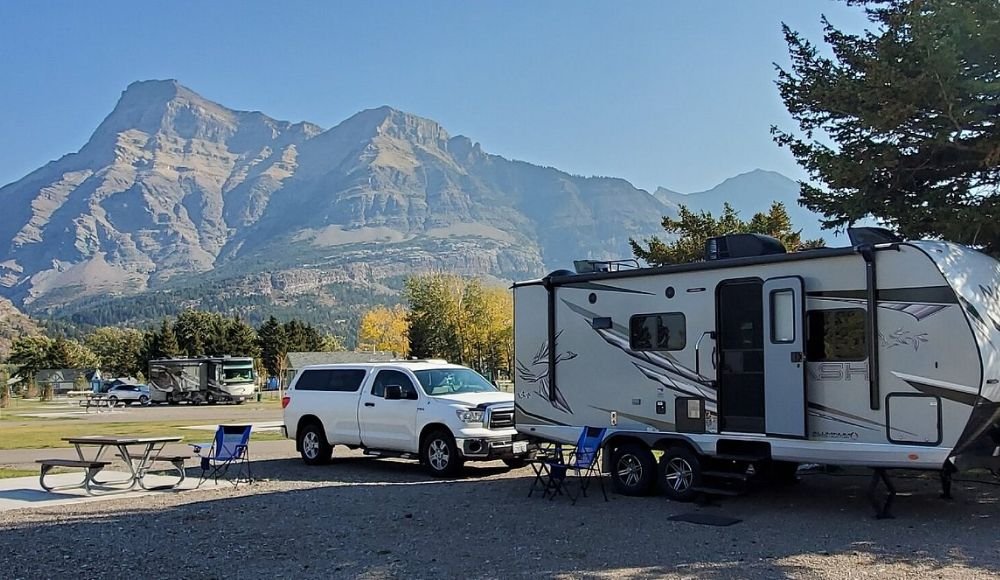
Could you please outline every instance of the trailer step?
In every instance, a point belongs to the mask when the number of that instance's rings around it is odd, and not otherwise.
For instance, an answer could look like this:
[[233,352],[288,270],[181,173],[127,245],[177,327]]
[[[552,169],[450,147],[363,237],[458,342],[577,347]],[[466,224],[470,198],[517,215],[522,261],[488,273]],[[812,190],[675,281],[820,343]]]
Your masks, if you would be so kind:
[[749,479],[749,475],[744,472],[722,471],[702,471],[702,477],[723,479],[741,481],[745,482]]
[[707,495],[722,496],[728,496],[733,497],[743,495],[743,491],[726,488],[703,486],[696,486],[691,488],[692,491],[699,492]]

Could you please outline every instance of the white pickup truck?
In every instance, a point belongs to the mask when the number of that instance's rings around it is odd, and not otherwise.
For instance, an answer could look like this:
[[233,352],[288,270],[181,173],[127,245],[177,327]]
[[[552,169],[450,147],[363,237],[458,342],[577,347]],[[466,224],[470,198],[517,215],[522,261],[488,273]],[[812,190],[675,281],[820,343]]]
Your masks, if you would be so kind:
[[513,468],[522,465],[527,454],[527,443],[519,438],[514,426],[514,400],[512,394],[502,392],[475,371],[465,367],[434,360],[352,364],[312,365],[299,371],[282,400],[285,435],[293,440],[305,463],[315,465],[329,462],[335,445],[364,450],[368,455],[419,459],[433,476],[455,476],[466,460],[482,461],[502,460]]

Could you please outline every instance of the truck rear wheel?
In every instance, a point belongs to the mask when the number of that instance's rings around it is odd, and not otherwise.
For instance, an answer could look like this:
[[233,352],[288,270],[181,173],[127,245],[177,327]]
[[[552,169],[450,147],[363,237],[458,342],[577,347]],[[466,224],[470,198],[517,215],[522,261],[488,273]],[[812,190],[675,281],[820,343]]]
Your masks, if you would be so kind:
[[439,428],[425,436],[422,443],[420,457],[422,462],[430,474],[435,477],[452,477],[462,469],[463,461],[459,455],[454,439],[450,433]]
[[299,447],[302,459],[308,465],[322,465],[330,462],[332,455],[333,448],[328,442],[324,430],[320,424],[314,422],[305,424],[298,432],[299,443]]

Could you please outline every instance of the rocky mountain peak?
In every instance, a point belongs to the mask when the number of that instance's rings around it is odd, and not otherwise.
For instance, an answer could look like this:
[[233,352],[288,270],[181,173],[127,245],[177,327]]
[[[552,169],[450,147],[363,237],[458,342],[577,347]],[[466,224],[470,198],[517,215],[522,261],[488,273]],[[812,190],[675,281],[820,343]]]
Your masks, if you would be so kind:
[[125,131],[139,131],[150,135],[164,133],[187,138],[195,137],[217,139],[224,134],[231,133],[237,119],[234,112],[208,100],[173,80],[154,80],[131,83],[122,94],[113,110],[97,129],[92,140],[101,141],[105,138],[112,138]]

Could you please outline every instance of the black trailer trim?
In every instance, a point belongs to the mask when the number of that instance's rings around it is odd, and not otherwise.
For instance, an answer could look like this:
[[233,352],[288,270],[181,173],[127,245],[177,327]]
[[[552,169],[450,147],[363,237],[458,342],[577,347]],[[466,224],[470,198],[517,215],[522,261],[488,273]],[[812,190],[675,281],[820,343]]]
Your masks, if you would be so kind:
[[875,253],[874,247],[870,245],[858,246],[857,251],[865,261],[866,267],[866,287],[868,315],[866,319],[866,338],[868,346],[868,350],[870,409],[875,410],[880,409],[881,402],[879,378],[879,350],[877,276]]
[[548,351],[547,355],[548,377],[549,386],[548,391],[550,403],[554,404],[557,400],[556,362],[557,364],[556,349],[557,326],[556,315],[556,297],[555,293],[556,287],[551,284],[547,277],[545,287],[547,294],[547,331]]
[[[877,290],[877,297],[879,302],[892,302],[934,304],[958,304],[958,300],[951,286],[944,285],[942,286],[903,288],[889,288]],[[807,293],[808,298],[847,299],[867,299],[867,290],[851,290],[813,291]]]

